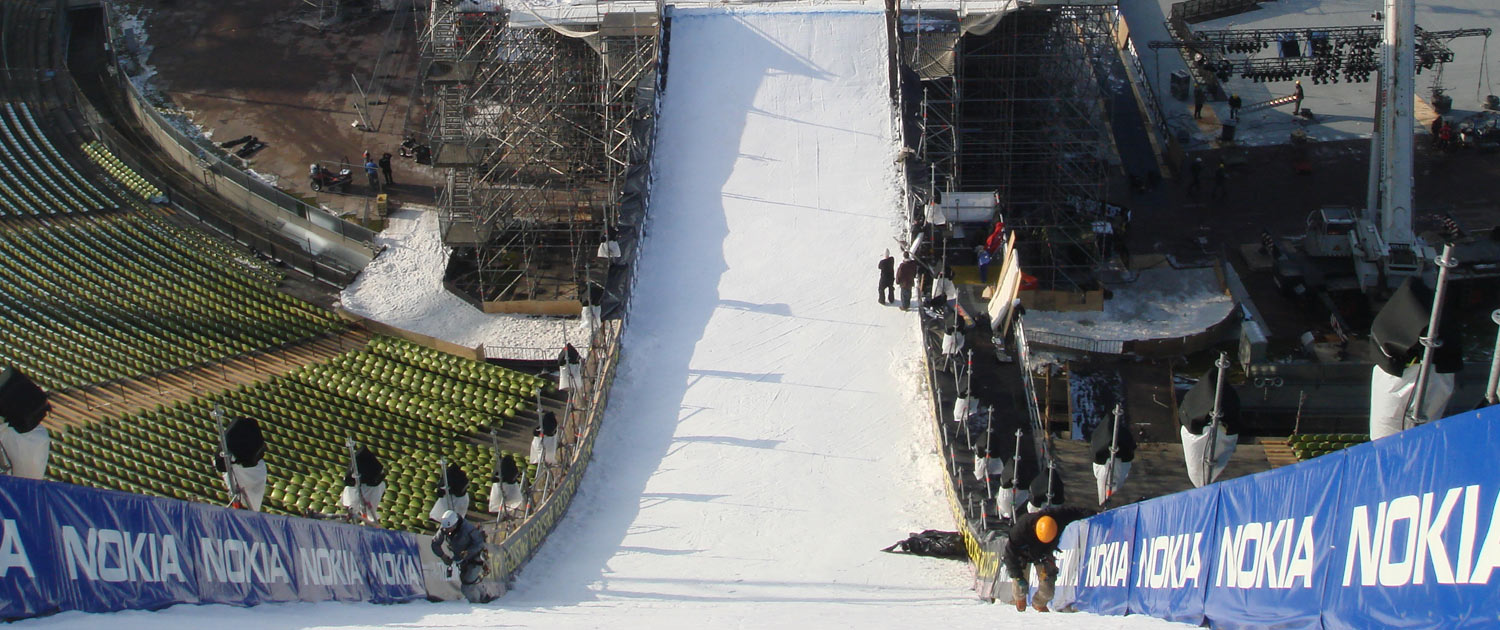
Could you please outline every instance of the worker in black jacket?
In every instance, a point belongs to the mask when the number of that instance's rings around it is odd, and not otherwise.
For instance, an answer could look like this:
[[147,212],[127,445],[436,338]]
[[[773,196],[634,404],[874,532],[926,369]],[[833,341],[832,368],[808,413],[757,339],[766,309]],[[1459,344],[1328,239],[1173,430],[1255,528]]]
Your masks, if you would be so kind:
[[1027,567],[1034,567],[1039,581],[1037,591],[1032,600],[1032,605],[1037,611],[1046,612],[1054,593],[1057,569],[1053,554],[1057,549],[1061,532],[1071,522],[1092,516],[1095,512],[1086,508],[1068,507],[1051,507],[1019,517],[1012,526],[1004,551],[1003,562],[1013,582],[1013,596],[1017,611],[1025,611],[1029,589]]
[[880,304],[886,304],[894,301],[895,263],[893,257],[887,248],[884,256],[879,262],[877,266],[879,272],[878,299]]

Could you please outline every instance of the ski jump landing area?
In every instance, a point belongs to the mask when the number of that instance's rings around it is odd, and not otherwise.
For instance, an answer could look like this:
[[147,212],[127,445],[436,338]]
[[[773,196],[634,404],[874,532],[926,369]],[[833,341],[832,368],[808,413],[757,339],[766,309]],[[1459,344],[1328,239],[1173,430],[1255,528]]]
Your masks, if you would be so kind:
[[[1153,619],[1029,613],[978,601],[971,590],[973,571],[968,564],[878,551],[915,530],[954,527],[933,436],[915,313],[876,303],[876,262],[899,229],[902,196],[894,113],[889,97],[886,19],[878,8],[815,11],[803,6],[772,11],[737,8],[673,10],[655,156],[652,205],[617,376],[591,463],[568,513],[517,579],[514,590],[493,604],[309,605],[233,610],[192,607],[111,616],[110,627],[168,630],[216,625],[263,628],[608,627],[916,627],[1147,628],[1184,627]],[[70,613],[16,626],[79,627],[90,622]]]

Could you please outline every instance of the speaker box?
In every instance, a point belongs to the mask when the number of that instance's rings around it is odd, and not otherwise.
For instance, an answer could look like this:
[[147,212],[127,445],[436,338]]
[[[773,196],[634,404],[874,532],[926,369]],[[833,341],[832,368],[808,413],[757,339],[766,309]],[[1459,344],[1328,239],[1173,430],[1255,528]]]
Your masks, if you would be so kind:
[[0,414],[6,423],[19,433],[26,433],[35,428],[50,409],[50,405],[43,390],[23,374],[11,367],[0,368]]

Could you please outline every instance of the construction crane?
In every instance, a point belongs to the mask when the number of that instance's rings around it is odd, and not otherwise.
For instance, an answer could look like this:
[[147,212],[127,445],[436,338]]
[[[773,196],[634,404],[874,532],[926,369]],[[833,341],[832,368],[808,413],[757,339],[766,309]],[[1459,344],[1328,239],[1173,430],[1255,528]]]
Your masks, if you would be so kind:
[[1425,262],[1433,259],[1435,252],[1417,238],[1412,227],[1413,153],[1415,78],[1415,0],[1386,0],[1384,13],[1374,15],[1383,25],[1382,60],[1379,75],[1375,130],[1371,143],[1371,155],[1366,207],[1351,234],[1351,252],[1359,285],[1364,292],[1378,294],[1397,287],[1405,278],[1422,274]]

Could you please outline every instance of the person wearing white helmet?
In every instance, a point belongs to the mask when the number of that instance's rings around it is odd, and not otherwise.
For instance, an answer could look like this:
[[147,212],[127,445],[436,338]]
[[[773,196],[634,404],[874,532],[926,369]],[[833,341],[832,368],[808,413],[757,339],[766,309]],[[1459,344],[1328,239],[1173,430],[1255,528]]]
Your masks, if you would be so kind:
[[439,520],[439,530],[434,534],[431,545],[432,551],[445,564],[458,570],[461,583],[466,585],[475,584],[482,578],[486,569],[485,562],[487,554],[483,532],[454,511],[448,509]]

